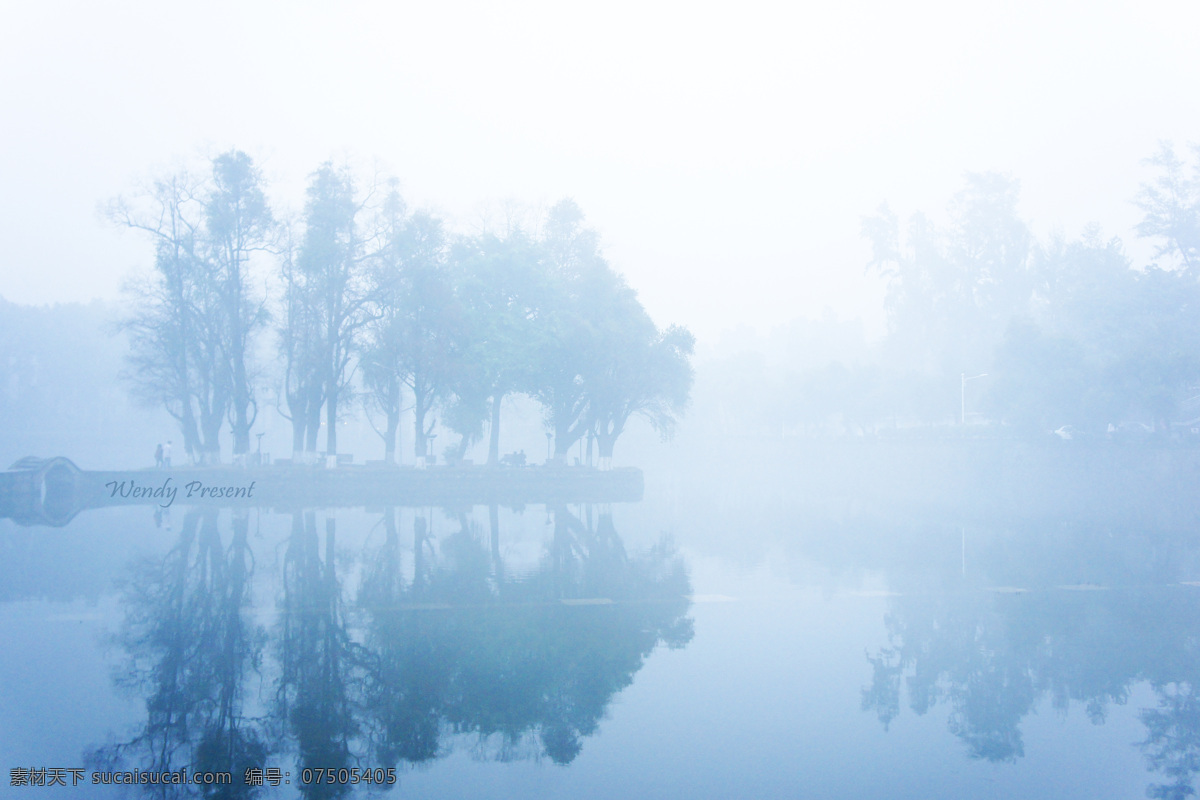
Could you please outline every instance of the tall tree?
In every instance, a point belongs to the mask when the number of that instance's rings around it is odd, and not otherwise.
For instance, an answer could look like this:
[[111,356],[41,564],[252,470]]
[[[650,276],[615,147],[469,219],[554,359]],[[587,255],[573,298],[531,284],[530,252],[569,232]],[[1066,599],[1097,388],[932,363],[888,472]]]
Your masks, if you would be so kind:
[[[403,399],[401,375],[405,368],[403,351],[404,337],[398,328],[403,310],[399,302],[399,278],[406,249],[407,207],[399,191],[398,182],[393,179],[383,202],[378,227],[381,244],[371,263],[372,307],[371,319],[364,331],[360,356],[364,391],[363,400],[368,421],[384,441],[386,463],[395,464]],[[384,426],[382,431],[376,428],[371,416],[373,410],[384,414]]]
[[597,437],[602,467],[610,466],[613,446],[633,414],[643,415],[665,437],[688,402],[693,373],[689,362],[695,340],[685,328],[672,327],[660,333],[626,281],[611,268],[600,252],[596,232],[583,226],[583,213],[573,201],[563,200],[549,211],[542,241],[547,275],[538,292],[538,313],[530,334],[537,368],[531,391],[542,403],[554,432],[556,459],[563,460],[572,445],[585,435]]
[[230,402],[229,413],[233,436],[234,459],[244,457],[250,448],[250,432],[258,413],[255,391],[256,374],[251,360],[255,334],[268,322],[265,292],[256,290],[250,269],[253,254],[271,251],[275,240],[276,225],[263,191],[261,174],[247,154],[233,150],[216,157],[212,163],[212,179],[205,197],[205,211],[210,284],[224,353],[224,368],[229,371]]
[[135,394],[149,404],[163,406],[180,424],[185,451],[193,462],[219,462],[219,436],[230,401],[230,386],[217,294],[213,290],[203,206],[204,182],[184,171],[160,178],[134,198],[118,198],[109,203],[105,211],[112,223],[148,234],[154,246],[154,268],[150,274],[131,277],[123,288],[130,310],[120,324],[130,337],[129,375]]
[[989,173],[967,175],[965,188],[954,196],[949,208],[950,223],[941,229],[920,213],[911,217],[905,237],[901,237],[897,218],[886,205],[863,221],[863,233],[873,246],[872,266],[888,279],[886,302],[892,343],[896,352],[916,361],[916,366],[929,373],[984,369],[1013,315],[1027,309],[1033,286],[1029,265],[1031,240],[1028,229],[1016,213],[1019,184],[1002,176]]
[[324,396],[323,352],[322,329],[318,303],[313,296],[314,286],[297,264],[290,238],[279,262],[283,287],[283,309],[278,332],[279,348],[284,360],[283,393],[289,410],[283,414],[291,420],[293,433],[293,461],[311,461],[315,456]]
[[673,325],[660,333],[647,318],[642,324],[636,324],[636,318],[631,320],[613,317],[610,324],[622,327],[605,340],[605,355],[597,372],[585,378],[588,396],[590,425],[598,444],[601,470],[610,467],[615,442],[624,430],[629,419],[635,414],[644,417],[664,439],[671,435],[679,416],[687,406],[694,373],[690,363],[695,341],[694,336],[685,328]]
[[588,432],[587,397],[583,376],[598,353],[597,333],[586,289],[587,282],[612,274],[600,252],[598,234],[583,225],[584,215],[574,200],[566,199],[559,202],[548,211],[543,231],[542,244],[546,251],[547,280],[549,284],[536,332],[535,349],[538,354],[536,396],[546,410],[547,421],[554,433],[554,455],[557,460],[564,460],[572,445]]
[[459,242],[453,251],[453,269],[456,291],[465,321],[464,339],[453,382],[451,406],[447,409],[446,422],[462,435],[460,456],[487,421],[489,430],[488,465],[499,463],[500,420],[502,403],[511,393],[531,391],[536,354],[532,347],[546,294],[542,247],[518,227],[501,236],[489,233]]
[[313,305],[315,329],[309,332],[314,338],[314,350],[320,354],[319,374],[322,382],[327,431],[327,454],[332,457],[337,451],[337,424],[339,403],[351,380],[350,362],[361,330],[367,321],[368,284],[365,267],[364,243],[359,233],[357,218],[363,206],[357,201],[354,181],[347,167],[337,168],[327,161],[311,176],[305,210],[305,230],[297,258],[297,267],[305,286],[307,302]]
[[193,394],[194,378],[192,330],[194,322],[193,298],[196,280],[195,229],[184,210],[193,192],[186,174],[180,173],[156,182],[152,193],[155,215],[136,215],[124,201],[110,204],[108,215],[114,222],[151,233],[155,240],[155,271],[150,279],[139,278],[127,280],[122,290],[134,311],[122,320],[121,327],[129,334],[131,347],[129,361],[135,393],[150,406],[162,406],[180,423],[185,451],[190,457],[203,450]]
[[372,383],[376,385],[396,375],[413,398],[414,426],[413,452],[418,461],[425,458],[436,421],[430,416],[433,409],[447,394],[463,338],[462,324],[446,262],[446,240],[441,221],[426,212],[416,212],[393,231],[394,238],[383,246],[392,255],[376,276],[377,311],[367,357],[372,363]]
[[1038,248],[1034,261],[1038,296],[1027,318],[1015,318],[996,356],[991,397],[994,410],[1006,420],[1027,423],[1031,429],[1051,430],[1067,422],[1093,431],[1128,418],[1151,419],[1163,429],[1182,412],[1190,421],[1197,413],[1184,407],[1200,374],[1200,361],[1194,355],[1200,329],[1193,310],[1200,302],[1200,283],[1185,270],[1133,269],[1118,239],[1101,240],[1097,229],[1089,228],[1080,239],[1068,242],[1059,237]]

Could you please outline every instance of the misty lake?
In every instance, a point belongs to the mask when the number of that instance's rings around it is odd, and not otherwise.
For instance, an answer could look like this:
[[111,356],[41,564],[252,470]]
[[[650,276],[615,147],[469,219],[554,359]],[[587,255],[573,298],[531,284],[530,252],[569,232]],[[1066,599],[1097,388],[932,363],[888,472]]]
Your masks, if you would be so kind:
[[973,514],[953,506],[857,500],[732,468],[724,476],[649,469],[643,502],[501,506],[308,507],[130,506],[86,510],[61,529],[0,522],[0,636],[0,746],[7,770],[58,770],[67,786],[27,789],[29,796],[78,796],[71,779],[81,775],[89,796],[203,796],[204,786],[92,786],[102,772],[231,771],[235,784],[219,796],[592,797],[1182,797],[1190,790],[1200,746],[1200,697],[1195,696],[1200,603],[1200,550],[1187,511],[1166,500],[1120,518],[993,509]]
[[0,798],[560,798],[1184,800],[1200,782],[1200,150],[1200,4],[914,3],[691,5],[376,3],[96,4],[7,4],[0,103],[8,120],[0,204]]

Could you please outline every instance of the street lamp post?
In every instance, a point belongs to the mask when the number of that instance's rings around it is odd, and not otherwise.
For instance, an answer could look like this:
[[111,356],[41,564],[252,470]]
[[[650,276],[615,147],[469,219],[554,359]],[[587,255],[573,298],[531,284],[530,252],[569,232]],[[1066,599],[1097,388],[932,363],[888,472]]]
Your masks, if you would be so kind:
[[985,377],[988,377],[986,373],[970,377],[966,377],[965,373],[961,373],[960,396],[960,424],[965,426],[965,384],[970,381]]

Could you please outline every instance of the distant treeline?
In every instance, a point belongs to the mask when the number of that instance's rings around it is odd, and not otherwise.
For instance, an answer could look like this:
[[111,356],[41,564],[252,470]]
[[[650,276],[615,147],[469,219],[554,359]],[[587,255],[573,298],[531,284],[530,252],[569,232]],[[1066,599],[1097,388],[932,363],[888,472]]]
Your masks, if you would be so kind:
[[383,440],[386,460],[395,462],[401,412],[411,407],[414,416],[413,453],[423,459],[437,422],[458,434],[457,458],[489,432],[489,463],[498,463],[501,402],[510,395],[525,394],[542,405],[558,459],[585,436],[605,466],[630,417],[641,414],[661,433],[669,433],[689,399],[694,338],[684,327],[657,328],[629,286],[602,257],[597,236],[573,200],[560,201],[532,227],[509,222],[504,231],[455,236],[430,212],[408,210],[395,179],[363,181],[348,168],[328,161],[311,174],[301,220],[282,222],[269,205],[260,172],[247,154],[233,150],[215,157],[202,172],[165,174],[137,194],[108,204],[108,219],[147,235],[155,245],[153,269],[129,279],[124,290],[128,309],[121,326],[130,339],[129,379],[138,399],[167,410],[178,421],[187,454],[197,462],[218,462],[223,431],[232,433],[234,460],[247,455],[260,405],[271,395],[292,425],[294,457],[314,459],[322,421],[326,430],[325,453],[337,454],[337,420],[363,412]]
[[[1073,240],[1058,234],[1038,241],[1017,212],[1019,186],[1015,180],[997,174],[971,174],[949,205],[944,225],[918,212],[903,225],[886,204],[863,220],[863,233],[874,250],[869,267],[886,280],[887,339],[872,349],[858,338],[859,356],[855,361],[829,358],[801,369],[798,358],[756,365],[732,359],[707,378],[721,410],[741,409],[731,433],[870,433],[892,428],[990,421],[1015,434],[1045,433],[1068,426],[1073,436],[1188,434],[1200,421],[1200,146],[1182,159],[1168,143],[1146,162],[1153,174],[1133,200],[1144,214],[1136,232],[1154,243],[1154,264],[1133,264],[1119,238],[1103,238],[1095,225]],[[827,321],[824,329],[832,338],[846,338]]]
[[100,302],[34,307],[15,304],[0,298],[0,470],[26,455],[68,455],[87,466],[113,466],[143,458],[153,446],[137,436],[139,426],[151,428],[168,421],[153,413],[139,413],[130,403],[127,393],[114,379],[122,367],[123,339],[110,337],[113,305]]

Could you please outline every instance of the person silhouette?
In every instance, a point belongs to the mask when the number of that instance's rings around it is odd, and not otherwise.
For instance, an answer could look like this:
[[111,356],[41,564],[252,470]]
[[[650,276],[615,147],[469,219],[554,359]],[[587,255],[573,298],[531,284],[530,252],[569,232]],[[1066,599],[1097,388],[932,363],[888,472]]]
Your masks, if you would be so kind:
[[162,443],[159,443],[156,448],[154,455],[156,469],[162,469],[164,464],[164,451]]
[[171,440],[168,440],[164,449],[163,450],[163,462],[164,468],[169,469],[171,468],[171,452],[172,444]]

